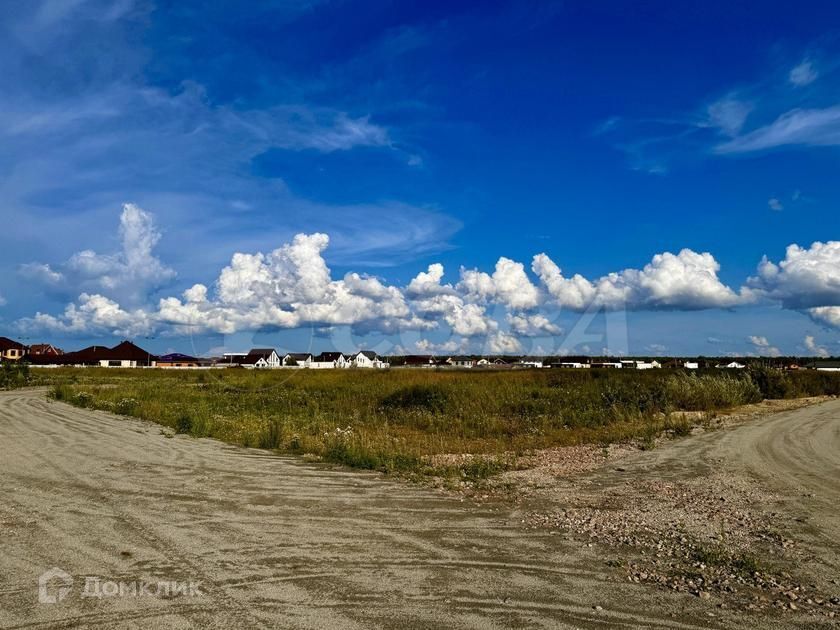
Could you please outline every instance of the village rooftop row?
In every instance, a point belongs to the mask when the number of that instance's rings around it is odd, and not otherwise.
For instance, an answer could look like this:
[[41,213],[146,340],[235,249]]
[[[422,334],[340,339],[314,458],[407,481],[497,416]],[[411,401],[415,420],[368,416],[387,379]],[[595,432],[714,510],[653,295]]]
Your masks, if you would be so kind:
[[840,371],[840,361],[793,357],[701,358],[674,358],[670,359],[595,357],[459,356],[409,355],[384,357],[371,350],[363,350],[352,353],[326,352],[315,354],[309,352],[280,354],[274,348],[255,348],[246,353],[226,353],[219,357],[201,358],[179,353],[155,355],[126,340],[111,348],[97,345],[66,353],[51,344],[25,345],[6,337],[0,337],[0,360],[7,362],[25,362],[34,367],[89,366],[127,368],[166,368],[199,369],[238,367],[252,369],[338,369],[353,368],[384,369],[393,368],[492,369],[555,368],[582,369],[599,368],[640,370],[666,368],[699,369],[743,369],[753,363],[785,369],[806,368],[829,371]]

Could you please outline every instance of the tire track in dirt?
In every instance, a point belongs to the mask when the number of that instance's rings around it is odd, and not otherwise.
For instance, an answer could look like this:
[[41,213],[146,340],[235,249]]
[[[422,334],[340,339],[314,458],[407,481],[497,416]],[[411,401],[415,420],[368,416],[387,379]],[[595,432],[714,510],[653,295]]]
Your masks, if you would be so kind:
[[[695,599],[627,583],[619,573],[607,568],[598,553],[563,537],[521,527],[522,514],[501,504],[475,504],[368,473],[332,469],[208,440],[164,436],[157,425],[49,401],[41,390],[0,393],[0,627],[194,628],[286,627],[295,628],[483,628],[630,627],[671,628],[744,627],[744,620],[735,613],[708,618],[708,608]],[[81,599],[78,588],[59,605],[37,604],[36,577],[54,565],[78,577],[89,575],[118,580],[151,579],[200,580],[205,597]],[[699,451],[718,448],[700,441]]]

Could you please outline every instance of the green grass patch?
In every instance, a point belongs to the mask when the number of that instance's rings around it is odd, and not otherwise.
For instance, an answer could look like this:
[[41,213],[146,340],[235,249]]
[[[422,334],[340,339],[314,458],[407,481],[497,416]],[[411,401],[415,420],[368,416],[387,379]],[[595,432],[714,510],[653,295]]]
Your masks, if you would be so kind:
[[[676,411],[712,412],[758,401],[770,394],[782,397],[840,393],[840,374],[809,372],[790,373],[747,370],[737,373],[709,372],[694,374],[664,370],[547,370],[493,371],[374,370],[274,371],[220,370],[208,371],[65,369],[34,371],[29,382],[52,385],[52,397],[77,405],[148,419],[182,433],[200,437],[211,437],[246,446],[313,455],[320,459],[366,469],[394,472],[441,474],[480,480],[510,467],[505,455],[554,446],[636,440],[649,447],[663,430],[678,436],[690,433],[693,423],[672,413]],[[443,470],[428,466],[430,459],[443,454],[471,454],[479,456]]]

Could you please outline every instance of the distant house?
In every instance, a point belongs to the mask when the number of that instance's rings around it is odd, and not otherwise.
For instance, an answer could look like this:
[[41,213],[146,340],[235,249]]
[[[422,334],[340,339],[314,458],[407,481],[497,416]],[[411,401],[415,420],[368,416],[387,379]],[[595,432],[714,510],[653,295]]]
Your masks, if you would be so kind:
[[55,362],[62,365],[83,366],[100,366],[102,361],[107,361],[110,356],[110,348],[104,346],[94,345],[77,351],[66,353],[61,356],[56,358]]
[[735,361],[733,361],[727,364],[720,364],[715,367],[722,369],[745,369],[747,365]]
[[514,367],[525,368],[542,368],[544,363],[540,360],[527,358],[523,358],[516,363]]
[[658,361],[654,360],[650,361],[638,360],[621,360],[621,366],[626,369],[635,369],[640,370],[653,369],[657,369],[662,367]]
[[280,358],[274,349],[267,348],[261,349],[252,349],[243,359],[241,365],[246,368],[263,369],[271,369],[281,367],[282,363]]
[[63,350],[54,346],[51,344],[35,344],[31,346],[30,345],[28,355],[34,357],[52,357],[59,356],[64,354]]
[[389,367],[387,363],[382,360],[374,351],[366,350],[362,350],[351,357],[351,363],[352,367],[363,368],[378,368]]
[[687,361],[683,363],[683,367],[686,369],[695,370],[700,368],[699,362],[697,362]]
[[297,367],[306,368],[310,367],[313,357],[311,353],[286,353],[282,359],[282,365],[285,367]]
[[620,361],[616,362],[605,361],[605,362],[591,362],[591,368],[610,369],[619,369],[623,367],[623,365]]
[[490,365],[490,361],[486,358],[482,357],[475,362],[476,367],[486,367]]
[[[121,368],[152,367],[156,366],[157,357],[129,341],[125,341],[112,348],[96,345],[47,359],[46,362],[59,365],[112,367]],[[43,364],[44,360],[36,363]]]
[[129,368],[140,367],[152,367],[156,365],[157,357],[129,341],[125,341],[110,349],[107,356],[99,361],[102,367],[125,367]]
[[447,361],[452,367],[463,368],[472,368],[476,366],[476,360],[470,357],[462,356],[451,356]]
[[0,359],[7,361],[20,361],[26,353],[26,346],[6,337],[0,337]]
[[435,358],[431,355],[405,355],[403,365],[407,367],[433,367],[435,364]]
[[497,357],[493,359],[492,364],[495,366],[508,366],[509,364],[508,360],[504,358],[500,357]]
[[212,360],[217,367],[241,367],[245,359],[248,355],[247,353],[235,352],[230,352],[228,353],[224,353],[222,357]]
[[187,355],[179,353],[172,353],[158,357],[156,364],[158,368],[195,368],[209,365],[209,361],[200,359]]
[[561,362],[551,363],[550,366],[552,368],[575,369],[586,369],[590,367],[590,364],[577,361],[569,361],[565,362]]
[[344,368],[349,366],[347,359],[341,352],[323,352],[315,357],[314,357],[309,367],[313,369],[325,369]]
[[840,371],[840,361],[816,361],[811,364],[807,367],[820,371],[829,371],[833,372]]

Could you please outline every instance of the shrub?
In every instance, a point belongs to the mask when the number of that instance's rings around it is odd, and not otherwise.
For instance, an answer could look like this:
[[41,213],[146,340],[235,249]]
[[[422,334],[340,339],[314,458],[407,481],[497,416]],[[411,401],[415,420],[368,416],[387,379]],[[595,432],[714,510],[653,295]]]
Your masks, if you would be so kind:
[[133,398],[123,398],[116,403],[115,408],[116,412],[122,415],[131,415],[135,410],[139,402]]
[[690,411],[708,411],[756,402],[762,399],[761,391],[749,377],[734,376],[726,374],[677,374],[667,378],[665,385],[666,392],[665,397],[671,409],[676,409]]
[[176,433],[183,434],[191,434],[193,427],[193,420],[190,415],[185,412],[180,414],[176,421],[175,426]]
[[0,389],[12,389],[27,386],[30,382],[30,373],[28,364],[22,363],[3,362],[0,372]]
[[749,376],[761,393],[762,397],[768,399],[781,399],[786,398],[790,387],[790,383],[785,373],[781,370],[759,366],[751,366],[748,370]]
[[418,384],[400,389],[382,399],[381,405],[382,409],[411,409],[427,411],[433,413],[442,413],[446,408],[449,398],[448,392],[439,385],[422,385]]
[[76,394],[73,398],[73,402],[77,405],[82,407],[86,407],[90,406],[94,398],[92,394],[83,391]]
[[284,442],[284,428],[281,420],[275,418],[269,420],[260,437],[258,447],[268,449],[276,449],[281,448]]

